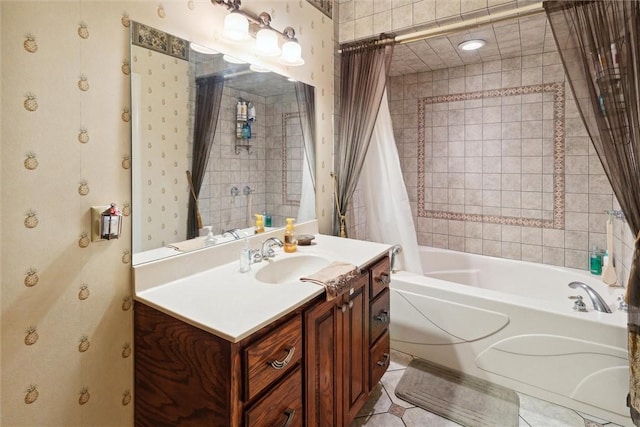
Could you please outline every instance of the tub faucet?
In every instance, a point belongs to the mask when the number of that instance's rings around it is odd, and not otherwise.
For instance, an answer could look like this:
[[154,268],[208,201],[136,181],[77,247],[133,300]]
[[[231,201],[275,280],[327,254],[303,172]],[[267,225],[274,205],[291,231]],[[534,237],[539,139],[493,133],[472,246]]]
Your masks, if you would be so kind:
[[396,257],[401,251],[402,253],[402,249],[401,245],[397,244],[393,246],[392,246],[391,250],[390,269],[391,272],[394,273],[396,272],[395,265]]
[[591,300],[593,304],[595,310],[606,313],[612,313],[612,312],[608,305],[596,291],[588,285],[582,282],[577,281],[573,281],[568,284],[569,287],[575,289],[580,288],[584,289],[587,294]]
[[232,228],[234,229],[227,230],[222,233],[222,237],[223,236],[226,234],[231,234],[234,238],[235,240],[240,239],[240,234],[239,236],[238,231],[241,231],[237,228]]

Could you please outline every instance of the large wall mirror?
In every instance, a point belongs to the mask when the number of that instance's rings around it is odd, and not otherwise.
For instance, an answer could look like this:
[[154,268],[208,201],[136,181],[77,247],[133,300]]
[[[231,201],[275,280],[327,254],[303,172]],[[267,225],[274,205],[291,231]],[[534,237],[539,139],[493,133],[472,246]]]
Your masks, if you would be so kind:
[[[132,23],[131,55],[132,153],[133,197],[132,208],[134,265],[205,247],[206,229],[210,226],[218,244],[234,239],[237,233],[223,233],[234,228],[250,233],[257,213],[268,213],[273,227],[283,227],[286,217],[294,217],[301,221],[315,218],[313,174],[313,144],[309,140],[313,124],[305,119],[314,113],[313,88],[257,66],[233,63],[233,57],[215,52],[139,23]],[[189,208],[190,200],[197,200],[197,217]],[[203,141],[209,141],[209,148],[203,151]],[[204,227],[194,230],[194,222]]]

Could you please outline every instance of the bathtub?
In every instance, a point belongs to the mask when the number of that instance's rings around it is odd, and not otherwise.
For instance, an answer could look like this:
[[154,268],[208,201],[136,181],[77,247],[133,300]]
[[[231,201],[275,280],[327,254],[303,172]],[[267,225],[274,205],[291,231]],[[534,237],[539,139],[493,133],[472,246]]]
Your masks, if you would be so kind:
[[[424,247],[420,247],[420,254],[425,276],[400,271],[391,276],[391,320],[390,331],[392,348],[510,388],[517,391],[623,425],[631,425],[626,402],[628,379],[626,312],[618,310],[617,298],[624,293],[624,289],[609,287],[585,271]],[[612,308],[612,314],[597,312],[583,289],[569,289],[568,283],[575,280],[582,281],[596,290]],[[574,300],[570,296],[582,295],[589,312],[573,311]]]

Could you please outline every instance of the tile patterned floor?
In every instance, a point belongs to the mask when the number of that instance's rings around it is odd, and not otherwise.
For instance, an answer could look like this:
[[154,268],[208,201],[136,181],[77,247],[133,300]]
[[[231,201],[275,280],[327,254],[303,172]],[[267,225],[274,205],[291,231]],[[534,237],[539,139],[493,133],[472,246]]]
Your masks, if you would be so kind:
[[[392,350],[392,354],[390,366],[370,398],[351,425],[353,427],[460,427],[460,425],[437,415],[417,407],[396,397],[394,391],[412,357],[409,355]],[[556,427],[617,427],[618,425],[598,418],[540,400],[518,392],[520,403],[520,420],[519,427]]]

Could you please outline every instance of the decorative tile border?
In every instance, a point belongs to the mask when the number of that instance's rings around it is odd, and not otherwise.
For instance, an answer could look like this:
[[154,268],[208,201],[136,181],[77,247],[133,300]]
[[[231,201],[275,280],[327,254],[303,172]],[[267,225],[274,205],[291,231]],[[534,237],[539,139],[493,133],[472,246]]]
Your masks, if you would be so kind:
[[185,40],[143,24],[134,21],[132,27],[131,39],[133,44],[181,59],[189,61],[189,42]]
[[311,4],[327,16],[327,17],[332,18],[332,14],[333,4],[334,0],[307,0],[307,2]]
[[288,169],[287,158],[287,120],[296,119],[300,120],[300,113],[296,112],[297,113],[282,113],[282,144],[281,148],[282,164],[282,201],[283,205],[296,206],[300,206],[300,199],[289,199],[287,189],[287,173]]
[[[564,170],[565,148],[564,144],[565,128],[564,112],[565,108],[564,83],[558,82],[549,84],[536,85],[454,94],[422,98],[418,100],[418,184],[418,217],[456,220],[544,228],[564,229],[565,221],[565,198],[564,185],[565,181]],[[552,220],[548,220],[533,218],[478,214],[468,214],[455,212],[430,210],[425,209],[425,165],[425,105],[431,104],[531,94],[547,92],[554,94],[554,153],[553,194],[554,200]]]

